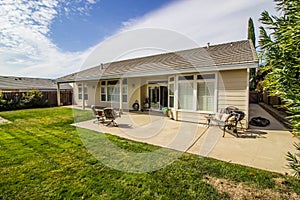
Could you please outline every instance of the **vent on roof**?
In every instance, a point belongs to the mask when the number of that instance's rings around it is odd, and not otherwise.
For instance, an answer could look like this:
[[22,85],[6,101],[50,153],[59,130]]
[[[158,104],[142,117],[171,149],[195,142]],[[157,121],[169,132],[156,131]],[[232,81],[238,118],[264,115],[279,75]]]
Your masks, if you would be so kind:
[[100,69],[103,70],[105,68],[102,62],[100,65]]

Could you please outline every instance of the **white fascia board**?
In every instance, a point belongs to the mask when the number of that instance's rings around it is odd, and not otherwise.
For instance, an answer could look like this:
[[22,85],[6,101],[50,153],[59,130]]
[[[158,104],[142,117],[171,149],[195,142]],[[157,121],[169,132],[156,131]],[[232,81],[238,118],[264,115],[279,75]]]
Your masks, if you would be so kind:
[[56,82],[65,83],[69,82],[88,81],[95,81],[107,79],[131,78],[136,77],[145,77],[152,76],[171,75],[177,74],[194,73],[198,73],[211,72],[218,71],[231,70],[244,69],[257,68],[259,63],[255,63],[251,62],[253,63],[232,64],[216,66],[208,66],[196,67],[184,69],[172,70],[173,69],[167,70],[158,71],[146,72],[134,72],[130,73],[130,72],[123,74],[119,74],[106,76],[96,77],[82,78],[78,78],[70,80],[58,81]]

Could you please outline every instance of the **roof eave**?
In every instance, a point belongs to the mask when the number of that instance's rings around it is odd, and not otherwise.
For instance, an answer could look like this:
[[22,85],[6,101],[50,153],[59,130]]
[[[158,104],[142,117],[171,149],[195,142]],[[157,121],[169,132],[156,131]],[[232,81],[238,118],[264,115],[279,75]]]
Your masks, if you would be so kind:
[[57,83],[68,83],[84,81],[95,81],[107,79],[131,78],[137,77],[158,76],[165,75],[169,75],[185,73],[196,73],[196,72],[200,73],[216,71],[233,70],[240,69],[244,69],[257,68],[258,66],[258,61],[250,61],[252,62],[248,62],[240,63],[232,64],[232,63],[215,66],[206,66],[190,68],[185,69],[171,70],[158,71],[144,72],[137,72],[139,73],[134,72],[130,73],[130,72],[126,73],[126,75],[122,74],[116,74],[103,76],[84,78],[85,77],[79,78],[60,80],[56,80]]

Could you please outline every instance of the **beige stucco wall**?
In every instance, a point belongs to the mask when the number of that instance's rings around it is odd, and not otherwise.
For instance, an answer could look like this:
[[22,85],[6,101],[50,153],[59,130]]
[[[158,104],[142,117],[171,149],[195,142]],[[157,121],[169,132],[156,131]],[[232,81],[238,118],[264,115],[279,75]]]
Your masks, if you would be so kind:
[[248,103],[247,99],[248,97],[248,92],[247,87],[248,83],[247,76],[247,71],[248,70],[245,69],[241,70],[236,70],[222,71],[219,73],[218,88],[218,111],[225,108],[229,106],[234,106],[245,112],[247,111]]

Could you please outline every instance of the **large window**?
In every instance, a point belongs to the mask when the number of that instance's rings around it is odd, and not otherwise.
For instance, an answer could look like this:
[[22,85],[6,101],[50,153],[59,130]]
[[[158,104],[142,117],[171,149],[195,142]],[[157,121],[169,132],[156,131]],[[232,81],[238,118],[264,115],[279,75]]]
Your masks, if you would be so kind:
[[101,81],[100,91],[101,89],[100,94],[101,96],[100,97],[101,101],[107,101],[106,96],[107,96],[106,93],[107,95],[106,81]]
[[175,85],[174,80],[174,76],[173,76],[169,78],[168,90],[169,100],[169,106],[170,108],[174,108],[174,102],[175,98],[174,100]]
[[[104,102],[105,101],[115,102],[119,102],[120,100],[120,84],[119,80],[110,80],[108,81],[101,81],[100,92],[100,100]],[[123,79],[122,82],[122,96],[123,102],[127,102],[127,79]]]
[[88,100],[88,86],[86,85],[83,86],[82,84],[78,84],[78,99],[81,100],[82,100],[82,96],[84,93],[84,100]]
[[214,107],[215,91],[215,74],[206,74],[202,75],[197,75],[197,110],[204,111],[214,111]]
[[116,102],[120,101],[120,88],[118,80],[115,80],[111,81],[107,81],[107,101],[111,101]]
[[128,89],[127,83],[127,79],[123,79],[122,82],[122,102],[127,102],[128,93],[127,89],[128,91],[127,87]]
[[179,103],[178,108],[180,109],[189,110],[193,110],[193,82],[194,76],[192,75],[188,75],[190,76],[179,76],[178,81],[178,102]]
[[[215,79],[215,74],[197,74],[195,75],[185,75],[177,77],[178,83],[178,109],[196,111],[202,111],[207,112],[205,111],[213,112],[215,108],[215,86],[216,88]],[[169,107],[174,107],[175,95],[174,88],[175,90],[175,81],[174,77],[169,77]]]

